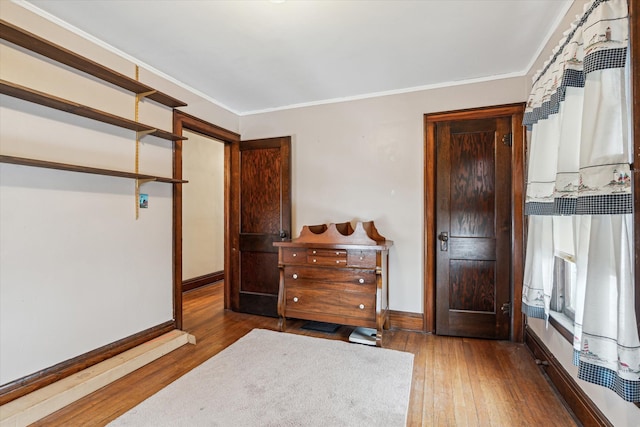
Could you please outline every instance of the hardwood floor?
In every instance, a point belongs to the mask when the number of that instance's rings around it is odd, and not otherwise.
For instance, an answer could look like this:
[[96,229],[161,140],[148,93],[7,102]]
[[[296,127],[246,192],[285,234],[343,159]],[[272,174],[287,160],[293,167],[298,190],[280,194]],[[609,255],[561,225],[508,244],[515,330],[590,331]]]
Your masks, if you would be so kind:
[[[578,426],[551,387],[540,372],[527,348],[522,345],[508,342],[446,337],[403,331],[388,331],[383,340],[384,347],[413,353],[415,357],[408,421],[408,426]],[[184,346],[141,368],[127,376],[37,422],[33,426],[101,426],[106,424],[231,344],[254,328],[276,329],[278,319],[231,312],[223,310],[223,285],[219,283],[184,293],[184,329],[196,337],[198,344]],[[303,321],[288,321],[288,332],[335,339],[347,340],[352,328],[342,327],[334,334],[302,330]]]

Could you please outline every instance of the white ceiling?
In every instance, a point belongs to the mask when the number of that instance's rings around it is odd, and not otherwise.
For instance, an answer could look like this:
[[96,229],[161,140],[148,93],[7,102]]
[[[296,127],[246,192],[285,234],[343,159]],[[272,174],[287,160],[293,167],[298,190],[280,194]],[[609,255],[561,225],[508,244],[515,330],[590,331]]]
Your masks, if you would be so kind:
[[297,1],[127,0],[31,0],[18,2],[34,10],[33,6],[72,27],[100,40],[139,64],[170,78],[238,114],[246,114],[283,108],[451,85],[463,81],[474,81],[526,74],[573,0],[493,0],[353,1],[343,0]]

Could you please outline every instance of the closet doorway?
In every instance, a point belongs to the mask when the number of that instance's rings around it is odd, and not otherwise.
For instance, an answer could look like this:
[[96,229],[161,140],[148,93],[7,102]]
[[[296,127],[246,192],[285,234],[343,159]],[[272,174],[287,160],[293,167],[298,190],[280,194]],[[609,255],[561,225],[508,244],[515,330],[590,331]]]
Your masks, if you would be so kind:
[[182,187],[182,292],[219,281],[224,279],[224,142],[189,130],[183,130],[182,136],[188,137],[188,143],[183,144],[182,157],[183,179],[190,182]]

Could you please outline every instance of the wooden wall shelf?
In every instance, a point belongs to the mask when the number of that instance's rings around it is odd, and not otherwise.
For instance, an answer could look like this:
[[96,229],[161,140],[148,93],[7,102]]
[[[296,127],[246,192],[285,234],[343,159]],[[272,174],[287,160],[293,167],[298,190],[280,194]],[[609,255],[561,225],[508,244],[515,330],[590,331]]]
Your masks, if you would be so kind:
[[[26,101],[122,128],[135,131],[135,172],[130,172],[96,168],[34,159],[0,155],[0,162],[28,166],[127,178],[136,180],[136,220],[138,218],[140,184],[152,181],[168,183],[186,183],[187,181],[138,173],[140,139],[147,135],[151,135],[170,141],[186,140],[188,138],[138,122],[138,108],[141,99],[148,98],[170,108],[186,106],[184,102],[178,100],[126,76],[5,21],[0,19],[0,38],[18,46],[117,86],[135,93],[135,120],[128,119],[62,98],[4,80],[0,80],[0,93]],[[136,66],[136,79],[138,72],[138,66]]]
[[0,79],[0,93],[45,106],[105,123],[139,132],[144,132],[157,137],[168,140],[185,140],[186,138],[157,128],[124,118],[61,98],[57,97]]
[[81,71],[134,93],[145,96],[150,99],[163,105],[173,108],[186,106],[186,103],[141,83],[134,79],[110,69],[27,31],[0,19],[0,37],[14,44]]
[[166,183],[186,183],[189,181],[136,173],[90,167],[62,163],[18,157],[4,155],[0,155],[0,163],[5,163],[19,165],[53,169],[93,174],[118,177]]

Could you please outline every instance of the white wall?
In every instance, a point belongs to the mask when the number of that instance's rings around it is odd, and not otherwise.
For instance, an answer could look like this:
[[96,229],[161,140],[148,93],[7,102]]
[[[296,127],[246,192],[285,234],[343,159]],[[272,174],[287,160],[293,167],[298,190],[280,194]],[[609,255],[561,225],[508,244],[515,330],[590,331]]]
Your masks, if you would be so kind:
[[[159,183],[146,183],[141,191],[149,194],[149,208],[140,210],[139,220],[135,218],[135,181],[126,179],[4,164],[0,164],[0,384],[4,384],[170,320],[173,316],[172,269],[172,185]],[[0,99],[0,154],[25,157],[118,170],[134,171],[135,133],[2,95]],[[31,53],[6,42],[0,43],[0,78],[130,119],[134,119],[134,96],[130,93]],[[2,1],[1,18],[133,78],[134,64],[8,1]],[[141,70],[140,80],[192,105],[183,110],[233,131],[240,125],[236,116],[170,82]],[[172,143],[147,135],[140,146],[140,172],[170,177],[172,173]],[[167,130],[172,130],[172,111],[149,100],[140,104],[140,121]]]
[[183,179],[188,180],[188,184],[183,186],[182,198],[183,202],[183,238],[182,242],[183,268],[183,280],[189,279],[224,270],[224,143],[216,140],[193,132],[183,131],[183,136],[190,138],[183,145],[182,153],[183,165]]
[[292,161],[293,237],[297,237],[303,225],[360,220],[373,220],[380,233],[395,243],[390,252],[390,309],[418,313],[423,312],[424,264],[424,114],[475,107],[524,102],[526,94],[524,78],[511,78],[389,96],[330,104],[246,116],[239,118],[242,139],[291,135],[292,139]]

